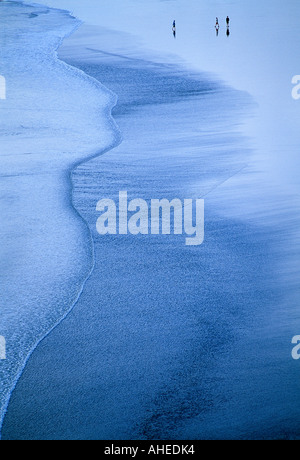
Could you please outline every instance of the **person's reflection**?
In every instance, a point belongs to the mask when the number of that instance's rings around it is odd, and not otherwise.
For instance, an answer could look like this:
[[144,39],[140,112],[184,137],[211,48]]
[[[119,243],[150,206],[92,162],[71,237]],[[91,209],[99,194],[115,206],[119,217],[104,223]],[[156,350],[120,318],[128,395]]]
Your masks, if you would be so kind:
[[216,31],[216,35],[218,38],[219,32],[220,27],[218,18],[216,18],[216,23],[215,27]]
[[172,30],[174,38],[176,38],[176,22],[174,19],[173,23]]
[[231,36],[230,35],[230,29],[228,26],[226,32],[227,37]]

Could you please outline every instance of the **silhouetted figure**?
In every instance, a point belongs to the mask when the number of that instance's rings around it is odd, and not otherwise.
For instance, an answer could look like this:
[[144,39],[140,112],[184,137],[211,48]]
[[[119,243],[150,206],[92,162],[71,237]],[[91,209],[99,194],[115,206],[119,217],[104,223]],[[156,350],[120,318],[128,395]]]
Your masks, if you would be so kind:
[[215,27],[216,31],[216,36],[220,35],[219,34],[220,25],[219,24],[218,18],[216,18],[216,23]]
[[229,27],[230,21],[230,19],[227,15],[226,21],[227,27]]
[[174,19],[173,23],[172,30],[174,38],[176,38],[176,22]]

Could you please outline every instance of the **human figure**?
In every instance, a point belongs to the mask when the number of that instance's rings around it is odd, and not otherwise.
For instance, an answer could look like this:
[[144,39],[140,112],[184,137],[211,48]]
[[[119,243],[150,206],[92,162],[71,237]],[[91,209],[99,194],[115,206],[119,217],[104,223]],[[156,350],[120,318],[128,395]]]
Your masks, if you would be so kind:
[[176,38],[176,22],[174,19],[173,24],[172,30],[174,38]]
[[219,30],[220,28],[218,18],[216,18],[216,23],[215,27],[216,31],[216,36],[220,35],[219,34]]
[[227,28],[226,29],[226,34],[228,38],[230,35],[230,20],[229,16],[227,16],[226,21]]

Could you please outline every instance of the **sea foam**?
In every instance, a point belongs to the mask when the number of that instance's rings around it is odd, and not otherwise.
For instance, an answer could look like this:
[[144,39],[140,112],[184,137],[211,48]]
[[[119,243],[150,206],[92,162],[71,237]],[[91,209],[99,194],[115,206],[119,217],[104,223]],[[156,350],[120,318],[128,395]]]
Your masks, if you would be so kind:
[[10,395],[31,353],[48,332],[64,318],[76,301],[93,266],[93,255],[89,230],[74,208],[72,202],[70,173],[77,164],[110,148],[119,141],[119,133],[110,115],[116,97],[94,79],[58,60],[56,51],[63,39],[79,26],[80,22],[67,12],[40,6],[30,6],[17,2],[0,3],[1,29],[1,73],[6,83],[6,99],[0,100],[1,120],[1,160],[0,183],[1,243],[0,255],[1,301],[0,333],[6,340],[6,359],[0,361],[0,418],[2,422]]

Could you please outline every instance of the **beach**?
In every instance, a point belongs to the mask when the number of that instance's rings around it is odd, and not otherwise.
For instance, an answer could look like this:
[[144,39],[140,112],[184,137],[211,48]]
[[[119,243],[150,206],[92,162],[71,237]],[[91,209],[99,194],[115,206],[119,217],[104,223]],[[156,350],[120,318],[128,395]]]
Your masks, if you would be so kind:
[[[115,1],[117,8],[87,0],[84,7],[71,0],[48,0],[45,7],[23,5],[16,1],[0,4],[0,14],[5,16],[5,75],[12,89],[1,108],[6,112],[2,137],[4,170],[1,174],[1,211],[5,217],[3,254],[4,298],[0,333],[7,338],[8,360],[0,362],[2,417],[7,407],[2,428],[2,439],[299,439],[300,391],[299,365],[291,357],[291,340],[299,331],[299,214],[298,189],[299,104],[291,97],[291,78],[298,73],[294,50],[299,39],[293,26],[299,6],[292,0],[288,8],[280,1],[240,6],[238,2],[192,2],[188,11],[183,1],[168,2]],[[97,201],[104,198],[116,200],[120,191],[125,189],[131,199],[205,199],[205,241],[200,247],[185,247],[183,235],[98,235],[96,229]],[[228,38],[224,20],[217,38],[214,27],[215,15],[225,19],[228,13],[232,21]],[[18,26],[20,40],[12,41],[10,23]],[[176,41],[172,35],[172,19],[178,18]]]
[[[79,23],[66,12],[26,6],[14,2],[0,4],[3,24],[1,35],[2,45],[1,56],[2,70],[7,82],[7,98],[1,101],[2,122],[1,129],[1,202],[3,244],[1,248],[1,278],[2,286],[1,331],[6,340],[7,358],[1,362],[1,419],[10,393],[19,376],[30,353],[41,339],[65,316],[80,294],[85,278],[89,275],[93,264],[89,230],[73,207],[71,194],[70,173],[78,161],[112,145],[115,141],[117,134],[106,114],[115,101],[114,97],[79,72],[71,69],[57,59],[54,52],[63,38],[77,28]],[[97,121],[92,124],[90,116],[92,110]],[[31,34],[26,35],[28,23],[31,28]],[[75,109],[77,118],[72,117]],[[18,30],[18,38],[13,36]],[[98,109],[103,106],[102,114]],[[77,102],[73,97],[77,93]]]

